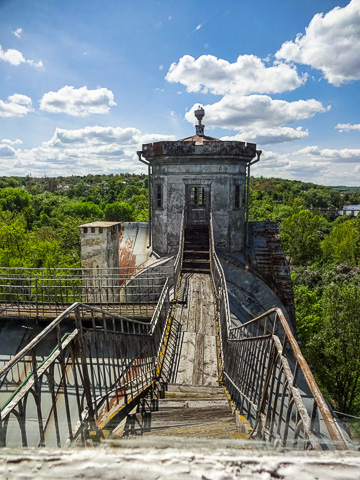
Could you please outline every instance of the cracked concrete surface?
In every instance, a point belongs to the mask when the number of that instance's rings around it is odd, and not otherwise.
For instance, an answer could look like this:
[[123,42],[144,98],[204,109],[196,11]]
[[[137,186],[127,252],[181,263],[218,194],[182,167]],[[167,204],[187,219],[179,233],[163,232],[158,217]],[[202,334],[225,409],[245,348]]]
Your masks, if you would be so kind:
[[244,443],[237,441],[203,441],[168,437],[156,440],[125,440],[103,446],[97,449],[65,450],[53,449],[1,449],[0,454],[0,478],[4,480],[43,480],[53,478],[58,480],[69,479],[140,480],[163,480],[167,479],[180,480],[230,480],[234,479],[249,480],[269,480],[273,479],[294,480],[323,480],[359,480],[360,456],[358,452],[279,452],[256,448],[252,442],[253,450],[246,450]]

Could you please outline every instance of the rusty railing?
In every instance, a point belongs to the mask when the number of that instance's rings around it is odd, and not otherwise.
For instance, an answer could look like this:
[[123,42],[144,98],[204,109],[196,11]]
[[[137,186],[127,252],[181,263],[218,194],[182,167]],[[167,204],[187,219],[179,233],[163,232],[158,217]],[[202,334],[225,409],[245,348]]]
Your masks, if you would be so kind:
[[285,446],[319,449],[328,448],[347,449],[346,444],[315,380],[305,360],[282,312],[279,308],[275,308],[238,327],[231,327],[229,302],[224,272],[215,251],[212,229],[212,220],[210,219],[211,272],[217,301],[217,320],[220,343],[219,367],[220,379],[230,394],[237,408],[246,418],[253,429],[252,437]]
[[150,269],[129,268],[123,269],[55,269],[51,270],[43,269],[17,269],[4,268],[0,269],[0,317],[44,318],[53,319],[69,306],[76,302],[95,305],[100,308],[110,309],[118,314],[140,319],[151,319],[156,304],[166,279],[173,273],[169,266]]
[[[321,392],[280,308],[274,308],[241,326],[230,329],[228,344],[226,348],[227,377],[231,385],[230,389],[236,397],[240,408],[250,417],[254,419],[254,436],[271,441],[279,440],[282,445],[294,445],[301,444],[306,448],[319,449],[333,447],[339,449],[348,449],[330,410]],[[241,355],[241,366],[232,364],[230,359],[238,357]]]
[[174,288],[176,291],[176,289],[178,285],[181,273],[183,257],[184,245],[184,233],[185,223],[186,207],[183,209],[180,229],[179,246],[178,252],[177,254],[174,265]]
[[155,385],[161,345],[170,309],[168,280],[161,295],[161,306],[150,323],[133,320],[80,303],[74,303],[41,332],[22,350],[4,365],[0,370],[0,446],[61,446],[74,443],[84,445],[100,440],[107,428],[110,432],[115,426],[114,419],[119,422],[139,398]]

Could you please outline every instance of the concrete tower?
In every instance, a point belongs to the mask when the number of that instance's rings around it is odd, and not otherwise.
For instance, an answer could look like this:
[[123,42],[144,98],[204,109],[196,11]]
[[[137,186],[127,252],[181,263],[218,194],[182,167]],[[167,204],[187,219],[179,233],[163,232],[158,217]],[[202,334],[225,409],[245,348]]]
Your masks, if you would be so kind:
[[195,135],[178,141],[165,141],[142,145],[142,151],[138,153],[140,160],[148,165],[152,188],[151,202],[152,210],[152,245],[154,250],[161,254],[168,254],[176,251],[178,247],[182,213],[185,207],[185,223],[190,224],[209,224],[210,212],[212,212],[215,246],[230,252],[243,251],[245,240],[246,195],[247,181],[251,164],[259,160],[261,151],[256,150],[256,144],[234,141],[222,141],[205,135],[202,120],[205,114],[204,109],[200,107],[194,112],[198,122]]

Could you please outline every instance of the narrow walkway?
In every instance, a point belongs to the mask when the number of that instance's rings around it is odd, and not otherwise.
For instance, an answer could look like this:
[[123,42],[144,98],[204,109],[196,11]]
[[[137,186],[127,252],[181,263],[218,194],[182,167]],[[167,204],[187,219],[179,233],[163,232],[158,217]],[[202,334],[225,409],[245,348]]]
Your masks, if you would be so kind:
[[218,376],[217,351],[215,317],[215,298],[213,293],[210,275],[196,273],[192,274],[187,273],[183,275],[180,288],[181,303],[176,304],[173,315],[173,322],[169,346],[165,362],[168,366],[167,380],[171,383],[186,385],[219,385]]
[[141,435],[204,438],[248,438],[249,433],[242,418],[238,414],[236,422],[224,387],[219,385],[215,315],[216,317],[215,301],[210,274],[184,273],[182,278],[178,296],[178,301],[173,310],[173,320],[164,362],[163,380],[167,382],[167,390],[164,398],[158,400],[158,410],[151,413],[140,408],[140,412],[129,417],[125,429],[125,436]]

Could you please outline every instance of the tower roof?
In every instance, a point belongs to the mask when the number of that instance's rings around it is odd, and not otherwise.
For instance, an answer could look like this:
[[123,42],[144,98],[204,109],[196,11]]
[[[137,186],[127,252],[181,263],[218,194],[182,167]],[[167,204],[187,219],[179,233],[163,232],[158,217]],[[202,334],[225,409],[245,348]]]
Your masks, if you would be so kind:
[[201,145],[205,142],[220,142],[222,141],[216,138],[204,135],[198,135],[196,134],[193,136],[178,140],[180,141],[187,142],[195,142],[195,145]]

